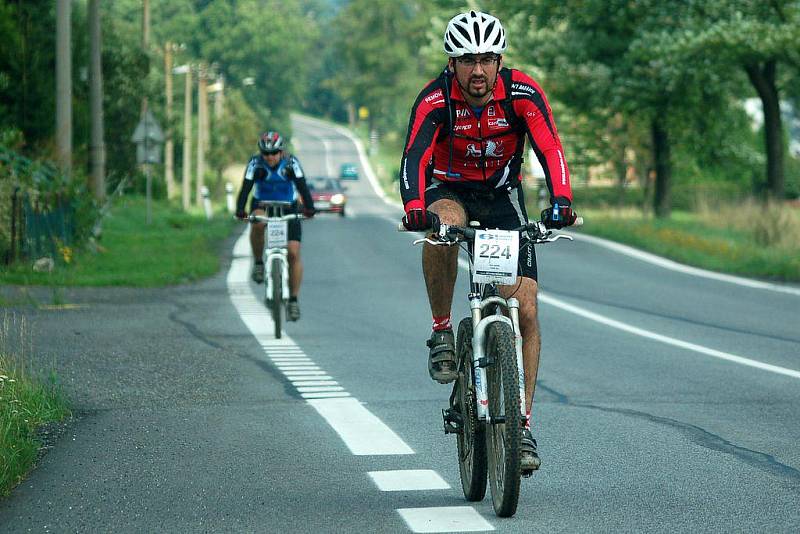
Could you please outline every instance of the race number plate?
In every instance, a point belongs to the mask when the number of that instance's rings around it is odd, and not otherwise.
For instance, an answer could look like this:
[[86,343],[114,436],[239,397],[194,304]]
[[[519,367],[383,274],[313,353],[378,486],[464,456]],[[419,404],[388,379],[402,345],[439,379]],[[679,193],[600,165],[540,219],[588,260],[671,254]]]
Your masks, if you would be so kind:
[[515,231],[495,230],[477,230],[474,242],[475,246],[473,256],[473,280],[477,283],[488,283],[493,282],[503,285],[510,285],[516,283],[519,249],[519,233]]
[[288,240],[288,221],[269,221],[267,225],[267,248],[283,248],[287,246]]

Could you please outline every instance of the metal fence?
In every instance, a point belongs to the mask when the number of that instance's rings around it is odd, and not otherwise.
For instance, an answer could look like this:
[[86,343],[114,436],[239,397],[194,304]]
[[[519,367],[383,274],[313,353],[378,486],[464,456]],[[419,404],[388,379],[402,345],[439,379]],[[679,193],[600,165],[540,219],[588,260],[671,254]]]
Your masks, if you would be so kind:
[[70,201],[59,194],[54,194],[41,198],[32,199],[29,194],[21,194],[15,189],[10,200],[10,228],[4,263],[9,264],[19,260],[36,259],[47,256],[56,260],[69,261],[75,234],[75,211]]

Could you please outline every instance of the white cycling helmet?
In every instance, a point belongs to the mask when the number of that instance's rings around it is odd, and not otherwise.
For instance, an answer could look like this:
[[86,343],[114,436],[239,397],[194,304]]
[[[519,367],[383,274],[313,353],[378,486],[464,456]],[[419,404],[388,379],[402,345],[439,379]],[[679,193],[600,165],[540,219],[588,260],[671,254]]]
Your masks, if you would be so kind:
[[449,57],[460,57],[466,54],[479,54],[490,53],[501,54],[506,48],[505,30],[499,20],[495,17],[482,12],[471,11],[457,15],[449,21],[444,36],[444,49]]

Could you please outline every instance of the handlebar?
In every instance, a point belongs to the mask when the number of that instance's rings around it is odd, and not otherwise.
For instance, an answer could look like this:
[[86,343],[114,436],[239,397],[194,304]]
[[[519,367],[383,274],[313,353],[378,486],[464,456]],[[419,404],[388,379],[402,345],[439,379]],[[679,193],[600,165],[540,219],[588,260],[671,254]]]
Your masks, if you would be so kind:
[[[477,228],[442,224],[433,232],[433,236],[415,240],[414,245],[425,242],[433,245],[446,246],[454,245],[461,241],[473,241]],[[573,240],[572,236],[558,233],[554,234],[552,229],[547,228],[543,221],[533,221],[512,230],[520,232],[525,240],[523,244],[540,244],[553,242],[562,239]],[[583,217],[577,217],[572,226],[582,226],[584,222]],[[397,230],[403,232],[408,231],[401,222]]]
[[291,214],[280,216],[271,217],[265,216],[260,215],[250,214],[246,220],[251,223],[261,222],[265,223],[269,221],[285,220],[302,219],[306,219],[306,217],[301,214]]

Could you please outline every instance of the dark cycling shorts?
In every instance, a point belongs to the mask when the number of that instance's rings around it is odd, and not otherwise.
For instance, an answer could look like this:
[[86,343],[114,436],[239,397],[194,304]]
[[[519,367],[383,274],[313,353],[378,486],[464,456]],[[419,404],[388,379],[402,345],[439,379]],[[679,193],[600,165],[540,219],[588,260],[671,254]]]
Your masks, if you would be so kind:
[[[301,242],[302,233],[301,218],[293,219],[288,221],[288,241],[294,241]],[[257,206],[260,201],[252,197],[250,208],[250,214],[257,209],[263,210],[265,208]],[[294,205],[284,212],[287,214],[298,212],[298,206],[295,202]]]
[[[513,230],[528,222],[522,187],[520,186],[510,192],[461,187],[434,179],[426,190],[425,195],[426,207],[440,199],[450,199],[460,204],[465,210],[468,221],[479,221],[484,228],[492,229]],[[530,245],[520,250],[518,275],[536,280],[538,275],[534,247]]]

